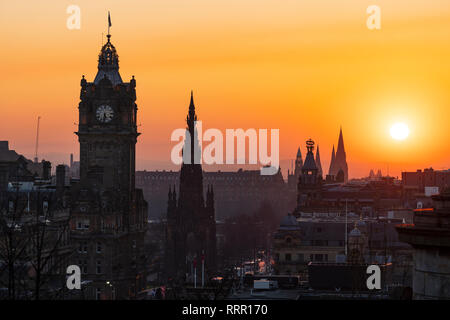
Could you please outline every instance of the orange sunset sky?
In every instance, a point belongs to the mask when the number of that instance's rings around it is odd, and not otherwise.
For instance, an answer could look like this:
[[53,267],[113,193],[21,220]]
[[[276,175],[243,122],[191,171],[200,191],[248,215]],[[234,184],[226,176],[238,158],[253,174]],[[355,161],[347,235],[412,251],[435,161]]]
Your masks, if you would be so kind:
[[[263,128],[280,130],[280,157],[283,169],[287,169],[288,159],[294,158],[299,144],[305,156],[305,140],[311,137],[320,145],[322,167],[328,171],[332,145],[337,143],[340,124],[343,128],[350,177],[366,176],[372,167],[397,176],[402,171],[430,167],[443,170],[450,166],[450,1],[446,0],[226,0],[127,0],[70,0],[10,1],[0,0],[1,67],[0,106],[0,140],[9,140],[11,148],[33,159],[37,115],[41,116],[39,157],[58,163],[68,163],[70,152],[78,159],[79,145],[73,132],[77,130],[79,93],[81,75],[93,82],[97,69],[97,60],[102,42],[102,32],[106,35],[108,9],[112,18],[111,40],[118,50],[121,76],[127,82],[134,74],[137,80],[139,137],[137,148],[137,169],[170,169],[170,152],[175,143],[170,141],[170,132],[185,125],[190,89],[194,90],[197,112],[204,129]],[[368,30],[366,8],[374,3],[381,7],[381,30]],[[66,7],[76,3],[81,9],[81,30],[68,30]],[[406,140],[396,141],[390,137],[389,128],[396,122],[405,122],[412,132]]]

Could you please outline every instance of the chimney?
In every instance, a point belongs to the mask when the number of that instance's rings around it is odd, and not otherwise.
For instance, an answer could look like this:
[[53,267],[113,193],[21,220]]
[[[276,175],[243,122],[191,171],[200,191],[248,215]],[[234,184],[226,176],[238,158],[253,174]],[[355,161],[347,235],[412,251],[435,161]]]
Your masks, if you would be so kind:
[[70,169],[72,169],[73,165],[73,154],[70,154]]
[[9,145],[8,141],[0,141],[0,151],[8,151],[9,149]]
[[56,188],[57,192],[59,192],[63,190],[65,185],[65,166],[63,165],[57,165],[56,170]]
[[51,162],[43,160],[42,163],[43,169],[43,173],[42,178],[45,180],[50,180],[51,178]]

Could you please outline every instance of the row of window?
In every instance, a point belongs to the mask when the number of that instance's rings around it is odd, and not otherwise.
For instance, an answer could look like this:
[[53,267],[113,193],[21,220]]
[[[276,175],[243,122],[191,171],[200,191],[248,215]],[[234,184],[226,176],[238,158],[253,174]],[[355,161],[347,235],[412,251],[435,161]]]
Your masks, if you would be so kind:
[[[78,253],[88,253],[88,242],[86,241],[81,241],[80,243],[79,241]],[[103,249],[103,246],[101,242],[97,242],[96,245],[96,253],[102,253]]]
[[[101,224],[101,229],[102,231],[110,229],[120,228],[122,225],[122,219],[123,218],[119,217],[117,225],[114,223],[105,223],[102,219]],[[79,230],[89,230],[90,226],[90,222],[89,219],[78,219],[76,223],[76,229]]]
[[[88,262],[85,258],[84,260],[79,260],[78,262],[78,266],[80,267],[82,274],[88,274]],[[103,273],[102,266],[102,262],[101,260],[97,260],[96,263],[96,274],[101,274]]]
[[[16,207],[16,201],[10,200],[9,199],[8,205],[8,209],[9,213],[13,213],[15,211]],[[48,201],[44,200],[42,203],[42,208],[45,214],[46,212],[47,214],[48,208],[49,206]],[[27,207],[26,205],[25,212],[30,212],[31,210],[30,205],[30,201],[28,197]]]
[[[310,254],[309,257],[309,261],[316,262],[327,262],[328,260],[328,254]],[[297,254],[297,262],[305,262],[305,259],[304,254],[300,253],[301,254]],[[286,252],[284,261],[295,261],[292,259],[292,255],[291,253],[287,253]],[[277,254],[277,260],[279,260],[279,254]]]
[[[330,241],[330,242],[327,240],[304,240],[302,241],[303,245],[322,246],[344,246],[345,242],[340,240],[338,241]],[[291,244],[292,242],[292,238],[288,237],[287,237],[285,241],[287,244]]]

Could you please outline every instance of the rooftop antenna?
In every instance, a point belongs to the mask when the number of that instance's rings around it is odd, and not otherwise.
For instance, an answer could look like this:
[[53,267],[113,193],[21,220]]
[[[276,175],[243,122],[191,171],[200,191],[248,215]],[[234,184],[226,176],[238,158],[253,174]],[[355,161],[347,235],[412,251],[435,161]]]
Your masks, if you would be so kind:
[[42,117],[38,116],[37,123],[36,139],[35,146],[35,152],[34,163],[38,163],[38,150],[39,134],[40,118]]

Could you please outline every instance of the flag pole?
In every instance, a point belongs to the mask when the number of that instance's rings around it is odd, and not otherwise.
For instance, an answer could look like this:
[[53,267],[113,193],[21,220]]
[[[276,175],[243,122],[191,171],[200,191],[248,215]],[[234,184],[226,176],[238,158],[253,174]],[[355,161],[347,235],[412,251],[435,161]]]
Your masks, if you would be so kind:
[[197,266],[196,258],[194,258],[194,288],[196,288],[196,280],[197,282],[196,273],[196,264]]
[[204,255],[202,255],[202,287],[204,287]]
[[108,10],[108,36],[110,33],[111,20],[110,17],[110,13]]

